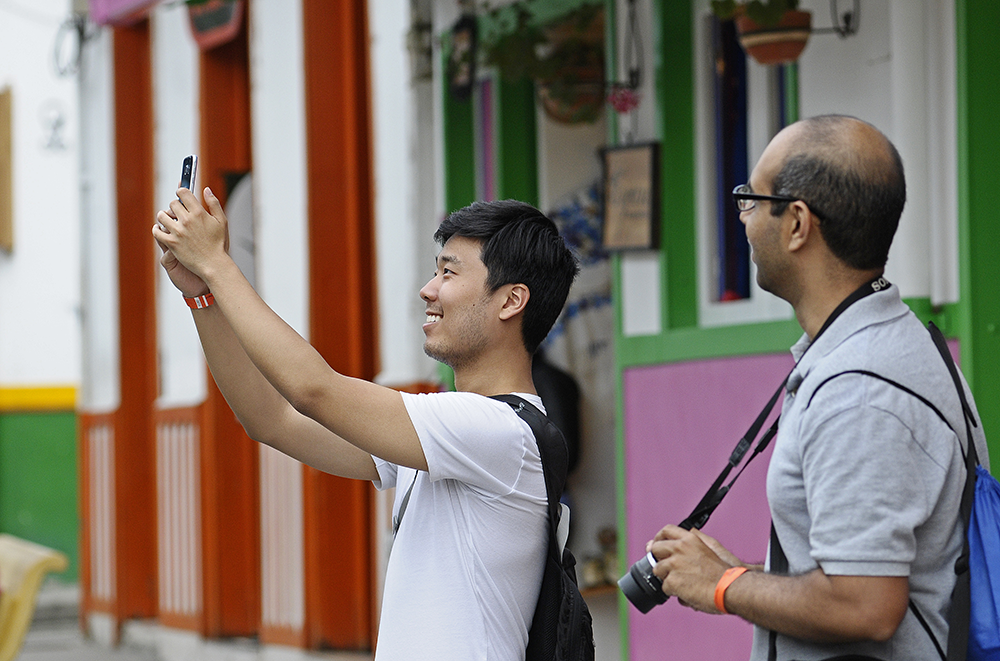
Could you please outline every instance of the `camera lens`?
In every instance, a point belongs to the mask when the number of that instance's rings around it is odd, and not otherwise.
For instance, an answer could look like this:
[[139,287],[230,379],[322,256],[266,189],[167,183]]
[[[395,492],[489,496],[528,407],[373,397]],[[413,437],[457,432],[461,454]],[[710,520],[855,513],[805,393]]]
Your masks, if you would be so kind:
[[621,577],[618,582],[619,587],[631,603],[642,613],[647,613],[655,606],[666,602],[668,598],[662,591],[662,581],[652,572],[657,560],[651,553],[647,554],[632,565],[628,573]]

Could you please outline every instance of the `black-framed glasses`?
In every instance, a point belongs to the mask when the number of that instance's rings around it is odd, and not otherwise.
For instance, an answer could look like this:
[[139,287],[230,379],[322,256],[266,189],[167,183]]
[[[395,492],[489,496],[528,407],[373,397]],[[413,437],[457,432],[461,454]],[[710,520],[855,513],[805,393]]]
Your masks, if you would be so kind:
[[793,197],[783,196],[765,195],[753,193],[748,184],[737,185],[733,190],[732,194],[735,204],[739,212],[748,211],[754,208],[757,200],[765,200],[791,202],[800,199]]

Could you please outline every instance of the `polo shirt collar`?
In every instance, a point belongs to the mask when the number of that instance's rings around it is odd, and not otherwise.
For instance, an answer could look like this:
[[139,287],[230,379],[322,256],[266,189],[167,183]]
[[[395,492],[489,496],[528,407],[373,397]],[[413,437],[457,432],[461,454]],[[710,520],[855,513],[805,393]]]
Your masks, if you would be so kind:
[[906,314],[910,310],[901,299],[898,287],[893,284],[888,288],[862,298],[846,309],[820,336],[813,344],[806,333],[792,346],[791,351],[796,362],[796,366],[789,378],[786,389],[790,392],[796,391],[799,385],[815,365],[854,334],[866,328],[892,320]]

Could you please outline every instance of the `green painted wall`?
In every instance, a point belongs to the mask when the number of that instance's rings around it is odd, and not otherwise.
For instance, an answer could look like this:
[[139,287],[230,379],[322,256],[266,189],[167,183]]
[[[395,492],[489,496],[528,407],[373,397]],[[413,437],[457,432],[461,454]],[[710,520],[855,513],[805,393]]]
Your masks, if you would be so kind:
[[0,532],[7,533],[60,550],[70,558],[70,568],[57,578],[62,581],[73,582],[78,581],[78,533],[79,529],[76,416],[74,412],[16,413],[0,413]]
[[516,83],[498,80],[496,104],[497,182],[497,197],[501,199],[515,199],[535,206],[539,205],[536,113],[534,85],[527,80]]
[[997,110],[1000,106],[1000,71],[994,27],[1000,23],[1000,4],[992,0],[956,0],[957,56],[958,186],[961,301],[959,307],[959,337],[961,341],[962,367],[972,389],[990,445],[991,465],[994,475],[1000,472],[1000,296],[996,284],[1000,259],[996,250],[1000,243],[1000,228],[996,221],[996,197],[997,179],[1000,174],[1000,132],[997,125]]
[[475,155],[473,139],[473,109],[471,100],[457,100],[444,85],[443,93],[444,157],[445,198],[446,214],[475,202]]

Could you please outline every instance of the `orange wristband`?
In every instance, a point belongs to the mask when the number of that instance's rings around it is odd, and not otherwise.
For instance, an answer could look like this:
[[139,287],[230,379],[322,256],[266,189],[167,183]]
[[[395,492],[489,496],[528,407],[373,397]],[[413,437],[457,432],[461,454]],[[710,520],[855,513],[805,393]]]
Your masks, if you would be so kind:
[[186,304],[193,309],[201,309],[206,308],[215,302],[214,296],[210,293],[204,295],[192,298],[184,297]]
[[724,603],[724,594],[728,587],[741,575],[748,570],[746,567],[740,566],[730,568],[726,570],[718,582],[715,589],[714,596],[714,603],[717,609],[720,613],[727,614]]

